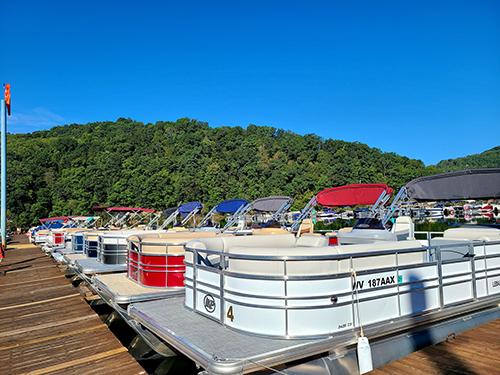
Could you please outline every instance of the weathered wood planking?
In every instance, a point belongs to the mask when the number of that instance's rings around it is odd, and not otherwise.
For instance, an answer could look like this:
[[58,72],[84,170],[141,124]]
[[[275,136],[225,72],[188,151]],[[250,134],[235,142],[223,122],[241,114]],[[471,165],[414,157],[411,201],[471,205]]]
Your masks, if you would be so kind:
[[95,313],[83,300],[77,291],[61,273],[56,264],[37,247],[14,243],[8,248],[5,260],[0,265],[0,372],[7,374],[23,374],[70,373],[144,374],[143,368],[136,362]]
[[370,373],[374,375],[401,374],[416,375],[440,375],[444,374],[467,375],[485,375],[500,374],[500,320],[496,320],[460,334],[452,340],[428,347],[413,353],[404,358],[400,359]]

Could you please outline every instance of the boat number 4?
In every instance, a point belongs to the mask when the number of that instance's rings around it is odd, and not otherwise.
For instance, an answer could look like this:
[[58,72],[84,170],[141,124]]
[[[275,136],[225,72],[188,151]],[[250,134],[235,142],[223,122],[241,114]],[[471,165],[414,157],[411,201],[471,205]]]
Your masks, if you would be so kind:
[[232,323],[234,319],[233,308],[234,307],[230,306],[227,311],[227,314],[226,315],[229,320],[230,318],[230,320]]

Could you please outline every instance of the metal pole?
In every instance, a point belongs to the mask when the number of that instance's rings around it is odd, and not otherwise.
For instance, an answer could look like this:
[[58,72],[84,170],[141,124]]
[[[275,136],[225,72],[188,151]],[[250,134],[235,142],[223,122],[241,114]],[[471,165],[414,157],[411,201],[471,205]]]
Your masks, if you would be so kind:
[[0,112],[1,122],[0,128],[1,132],[0,144],[1,154],[1,163],[0,167],[1,171],[1,179],[0,183],[1,187],[1,207],[0,216],[1,238],[1,252],[0,259],[4,257],[4,253],[6,248],[6,204],[7,206],[6,197],[6,188],[7,176],[6,172],[7,168],[6,136],[7,130],[7,114],[5,100],[1,100],[0,106],[1,108],[1,114]]

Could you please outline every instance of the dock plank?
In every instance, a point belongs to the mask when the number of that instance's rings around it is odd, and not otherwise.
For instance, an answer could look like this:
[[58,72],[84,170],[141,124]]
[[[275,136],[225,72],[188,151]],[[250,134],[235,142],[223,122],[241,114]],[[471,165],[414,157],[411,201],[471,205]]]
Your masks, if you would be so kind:
[[500,358],[498,354],[500,350],[500,319],[499,319],[459,334],[455,339],[422,349],[373,371],[369,374],[377,375],[398,374],[409,374],[417,375],[421,374],[438,375],[446,374],[467,375],[487,375],[500,373]]
[[71,372],[80,374],[99,373],[127,375],[132,374],[145,374],[144,370],[133,358],[96,314],[83,299],[78,292],[62,274],[54,261],[48,257],[37,247],[25,244],[15,244],[8,247],[5,260],[0,264],[0,366],[2,373],[15,374],[59,374]]

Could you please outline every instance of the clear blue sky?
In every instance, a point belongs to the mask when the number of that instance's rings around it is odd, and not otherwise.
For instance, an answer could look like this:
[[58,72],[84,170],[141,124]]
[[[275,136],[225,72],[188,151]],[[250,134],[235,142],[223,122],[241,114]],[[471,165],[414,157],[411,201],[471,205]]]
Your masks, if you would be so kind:
[[190,117],[209,122],[211,126],[256,124],[274,126],[302,133],[315,133],[324,137],[360,142],[432,163],[445,159],[475,153],[500,144],[500,1],[270,1],[78,1],[11,1],[1,1],[0,10],[0,82],[11,82],[13,113],[10,131],[27,132],[67,123],[80,123],[129,117],[146,122]]

